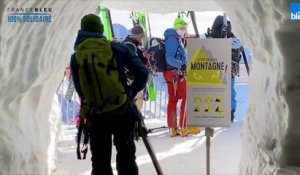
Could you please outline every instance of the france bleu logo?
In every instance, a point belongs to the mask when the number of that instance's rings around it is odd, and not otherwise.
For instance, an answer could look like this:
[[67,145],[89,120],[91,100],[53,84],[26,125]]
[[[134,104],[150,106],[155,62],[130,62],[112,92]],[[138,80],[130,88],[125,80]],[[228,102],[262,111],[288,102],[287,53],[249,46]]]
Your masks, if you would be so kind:
[[290,6],[290,19],[293,21],[300,21],[300,3],[291,3]]
[[47,23],[52,22],[52,8],[36,7],[9,7],[8,9],[7,7],[8,17],[8,19],[7,17],[9,23]]

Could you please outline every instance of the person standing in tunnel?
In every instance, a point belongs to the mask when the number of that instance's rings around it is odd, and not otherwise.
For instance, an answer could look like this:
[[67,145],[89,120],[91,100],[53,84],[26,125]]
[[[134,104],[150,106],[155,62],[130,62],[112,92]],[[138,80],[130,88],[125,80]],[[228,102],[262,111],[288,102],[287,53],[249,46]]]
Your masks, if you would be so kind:
[[211,34],[210,34],[212,38],[231,38],[232,40],[232,50],[231,48],[232,54],[232,60],[231,58],[232,63],[231,70],[232,70],[231,75],[231,122],[233,123],[234,121],[236,108],[237,108],[236,94],[235,85],[235,77],[240,75],[239,74],[239,64],[242,57],[243,47],[239,39],[233,34],[232,29],[231,22],[229,21],[228,20],[226,25],[222,24],[224,23],[224,16],[218,15],[215,19],[213,25],[212,24]]
[[240,69],[239,64],[241,60],[242,56],[243,49],[244,49],[239,39],[232,33],[231,28],[231,24],[228,20],[227,38],[231,38],[232,40],[232,69],[231,74],[232,72],[231,79],[231,122],[233,123],[235,118],[235,114],[237,107],[237,102],[236,98],[237,92],[236,94],[235,84],[236,76],[239,76],[240,72]]
[[[168,29],[164,32],[165,42],[165,56],[167,65],[167,69],[163,74],[167,84],[168,94],[169,95],[167,107],[167,122],[169,129],[171,138],[179,134],[183,137],[187,136],[189,133],[196,134],[200,132],[200,128],[186,128],[186,76],[185,72],[186,70],[187,56],[187,52],[182,41],[184,35],[187,28],[187,22],[183,18],[179,17],[175,19],[173,27]],[[180,98],[181,100],[179,123],[179,129],[177,126],[177,104]]]
[[[150,55],[142,50],[141,48],[141,44],[143,40],[146,35],[144,30],[142,26],[138,25],[135,25],[131,30],[131,35],[128,35],[123,42],[130,50],[140,58],[141,62],[145,65],[147,65],[150,59]],[[135,102],[139,110],[141,110],[143,106],[143,90],[139,92],[135,98]],[[131,77],[130,72],[127,72],[128,78],[131,79],[130,77]]]
[[[134,105],[133,100],[137,93],[145,87],[148,75],[148,71],[137,56],[121,43],[108,42],[103,35],[103,25],[99,17],[92,14],[84,16],[81,20],[81,29],[79,30],[75,44],[75,52],[71,57],[71,68],[75,88],[78,94],[83,100],[83,104],[80,110],[80,115],[87,124],[90,138],[90,144],[92,156],[92,175],[113,175],[111,164],[112,144],[112,138],[117,151],[116,160],[116,167],[119,175],[138,175],[138,168],[135,159],[135,155],[136,149],[134,141],[134,127],[138,119],[135,116],[136,107]],[[135,77],[130,87],[127,84],[127,79],[125,73],[125,66]]]

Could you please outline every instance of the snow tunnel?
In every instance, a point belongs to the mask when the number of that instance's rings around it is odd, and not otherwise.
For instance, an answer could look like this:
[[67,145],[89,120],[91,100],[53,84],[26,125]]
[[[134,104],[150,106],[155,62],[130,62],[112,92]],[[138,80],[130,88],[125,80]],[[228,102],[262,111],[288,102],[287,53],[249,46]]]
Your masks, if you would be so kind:
[[[290,20],[290,6],[291,0],[260,0],[238,1],[232,0],[224,1],[192,0],[171,2],[159,0],[129,1],[69,1],[65,0],[57,1],[11,1],[5,0],[0,2],[0,58],[1,95],[0,102],[1,124],[0,151],[1,159],[0,164],[1,174],[48,174],[54,169],[57,158],[55,152],[59,124],[55,109],[51,109],[54,94],[60,83],[65,66],[68,64],[76,33],[80,25],[80,20],[83,15],[95,12],[100,2],[108,8],[133,11],[142,11],[154,13],[165,13],[192,10],[196,11],[217,10],[225,11],[230,17],[235,32],[253,53],[253,67],[249,82],[250,90],[250,98],[249,107],[242,134],[242,148],[240,166],[240,174],[300,174],[300,147],[299,110],[300,98],[299,69],[300,65],[298,51],[300,47],[300,27],[299,22]],[[52,8],[52,23],[8,23],[7,19],[10,8],[21,8],[31,7]]]

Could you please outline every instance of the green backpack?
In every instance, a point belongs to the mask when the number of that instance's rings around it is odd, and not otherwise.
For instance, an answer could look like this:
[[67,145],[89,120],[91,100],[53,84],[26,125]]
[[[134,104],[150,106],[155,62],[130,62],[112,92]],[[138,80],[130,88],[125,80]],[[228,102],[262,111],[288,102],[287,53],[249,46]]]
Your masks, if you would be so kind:
[[83,42],[76,47],[76,60],[79,67],[79,81],[82,92],[83,92],[85,105],[80,109],[80,114],[84,117],[89,114],[92,109],[97,114],[101,114],[113,111],[125,104],[127,98],[125,90],[120,80],[117,66],[113,54],[110,42],[105,39],[93,39],[88,39]]

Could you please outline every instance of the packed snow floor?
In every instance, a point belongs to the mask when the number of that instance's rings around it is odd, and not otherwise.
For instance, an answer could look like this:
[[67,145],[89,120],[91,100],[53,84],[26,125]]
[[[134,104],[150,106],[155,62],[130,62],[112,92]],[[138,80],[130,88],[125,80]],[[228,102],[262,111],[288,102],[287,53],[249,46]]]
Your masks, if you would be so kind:
[[[190,135],[185,138],[178,136],[174,138],[169,137],[168,129],[161,129],[149,134],[149,138],[154,148],[162,168],[165,175],[197,175],[206,174],[206,138],[204,135],[204,127],[199,135]],[[247,85],[237,85],[237,96],[238,106],[235,123],[229,128],[215,128],[214,136],[211,142],[211,175],[238,175],[239,171],[241,143],[241,131],[243,123],[243,119],[247,109],[248,103],[247,99],[248,87]],[[60,139],[58,146],[58,165],[57,170],[52,174],[57,175],[89,175],[91,170],[90,151],[86,160],[77,160],[76,155],[76,146],[75,139],[76,129],[72,126],[65,125],[59,139]],[[155,175],[156,173],[150,158],[141,139],[140,141],[136,142],[137,152],[136,154],[139,167],[139,171],[141,175]],[[151,128],[165,125],[167,119],[147,119],[145,121],[148,128]],[[116,175],[115,166],[115,151],[113,148],[112,161],[112,165]]]

